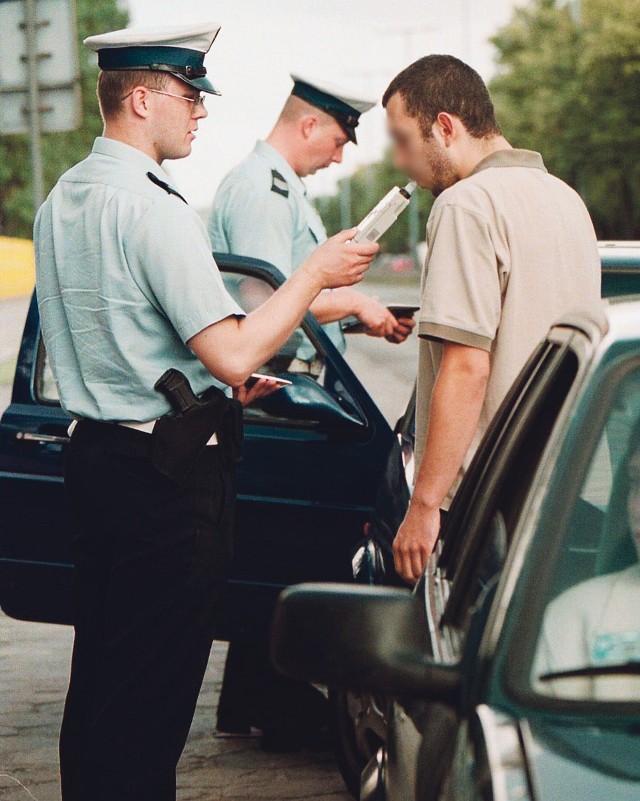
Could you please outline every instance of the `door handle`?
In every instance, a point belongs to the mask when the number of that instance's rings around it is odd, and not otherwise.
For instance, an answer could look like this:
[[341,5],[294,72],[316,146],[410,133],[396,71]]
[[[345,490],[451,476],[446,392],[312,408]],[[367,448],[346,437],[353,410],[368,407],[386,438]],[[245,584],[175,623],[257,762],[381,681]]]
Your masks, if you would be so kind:
[[17,432],[15,436],[16,440],[22,441],[33,442],[44,444],[52,444],[65,445],[69,443],[71,439],[67,436],[63,436],[28,432]]

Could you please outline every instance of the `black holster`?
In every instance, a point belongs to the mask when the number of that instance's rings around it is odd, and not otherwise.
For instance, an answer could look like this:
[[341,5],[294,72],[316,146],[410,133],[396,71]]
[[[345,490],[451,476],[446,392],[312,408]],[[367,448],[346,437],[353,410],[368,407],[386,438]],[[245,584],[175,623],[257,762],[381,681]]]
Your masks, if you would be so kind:
[[212,435],[216,434],[219,447],[225,457],[232,461],[240,459],[243,437],[243,422],[242,403],[230,398],[217,387],[210,387],[200,398],[194,395],[186,377],[177,370],[171,369],[164,374],[155,385],[158,390],[163,392],[171,404],[173,411],[159,418],[154,427],[152,435],[151,462],[158,471],[179,484],[202,452]]

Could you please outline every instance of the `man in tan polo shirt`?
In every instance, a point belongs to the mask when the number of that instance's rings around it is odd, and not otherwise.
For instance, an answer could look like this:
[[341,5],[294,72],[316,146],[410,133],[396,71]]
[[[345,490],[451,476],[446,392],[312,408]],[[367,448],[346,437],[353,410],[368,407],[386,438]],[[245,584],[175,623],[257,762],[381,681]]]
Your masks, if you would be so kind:
[[409,582],[417,581],[438,538],[442,510],[447,510],[460,480],[502,399],[538,342],[557,319],[568,311],[595,307],[600,301],[600,265],[595,234],[585,204],[569,186],[548,173],[539,153],[514,149],[501,134],[487,89],[477,72],[452,56],[431,55],[418,60],[393,79],[383,98],[394,147],[394,164],[436,197],[427,226],[428,251],[422,281],[422,304],[418,320],[420,344],[416,422],[416,479],[410,507],[393,544],[397,571]]

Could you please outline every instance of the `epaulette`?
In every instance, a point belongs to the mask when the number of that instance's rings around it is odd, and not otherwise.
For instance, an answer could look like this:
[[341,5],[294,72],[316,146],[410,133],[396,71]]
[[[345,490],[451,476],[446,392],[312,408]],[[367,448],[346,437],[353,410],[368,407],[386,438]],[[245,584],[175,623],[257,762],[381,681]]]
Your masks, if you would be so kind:
[[187,203],[186,199],[178,192],[167,183],[159,178],[151,172],[147,172],[147,177],[155,184],[163,189],[169,194],[175,195],[179,198],[185,203]]

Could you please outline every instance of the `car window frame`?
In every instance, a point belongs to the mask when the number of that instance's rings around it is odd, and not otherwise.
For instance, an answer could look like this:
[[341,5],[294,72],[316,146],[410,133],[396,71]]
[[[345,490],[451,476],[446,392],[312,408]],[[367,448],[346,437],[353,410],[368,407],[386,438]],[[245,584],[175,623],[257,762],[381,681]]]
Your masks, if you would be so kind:
[[[592,458],[595,446],[600,440],[611,410],[611,405],[618,388],[628,375],[635,371],[640,372],[640,355],[636,349],[616,355],[601,371],[596,386],[589,386],[589,396],[579,419],[570,421],[566,436],[560,444],[562,452],[554,462],[554,472],[561,469],[563,478],[562,502],[558,493],[548,495],[542,503],[536,523],[529,532],[525,542],[519,543],[520,554],[513,555],[529,570],[523,581],[520,576],[513,577],[518,584],[519,601],[508,615],[518,621],[519,647],[513,650],[508,648],[504,666],[505,688],[509,696],[527,708],[544,711],[585,714],[609,718],[614,714],[622,716],[631,715],[637,720],[640,701],[623,701],[563,698],[535,691],[532,676],[534,660],[548,600],[546,591],[535,591],[540,587],[548,587],[556,569],[556,565],[576,503],[591,465],[591,459],[579,458],[587,454]],[[590,421],[583,437],[576,437],[571,431],[585,419]],[[551,520],[554,526],[553,536],[539,533],[549,526]],[[526,604],[526,615],[521,609]]]
[[478,497],[481,493],[489,473],[493,470],[494,464],[505,439],[511,431],[511,424],[520,412],[521,405],[530,387],[539,380],[540,371],[544,369],[548,356],[558,349],[546,338],[534,351],[509,391],[491,422],[455,497],[450,510],[444,522],[442,534],[442,548],[437,565],[450,581],[454,578],[458,561],[463,553],[463,544],[470,536],[468,532],[470,521],[474,514]]
[[[500,432],[493,430],[489,443],[491,454],[485,463],[486,452],[484,448],[478,452],[477,463],[481,465],[480,479],[476,484],[474,472],[470,472],[470,481],[473,485],[473,497],[465,512],[456,542],[460,551],[455,560],[449,559],[444,572],[451,585],[440,626],[464,630],[469,618],[483,557],[487,551],[494,528],[491,521],[500,510],[495,508],[507,473],[531,434],[531,428],[540,429],[539,413],[557,387],[561,370],[571,371],[568,390],[563,395],[545,439],[541,444],[530,482],[519,500],[515,518],[507,534],[506,551],[508,551],[536,473],[539,469],[547,448],[579,374],[579,360],[571,345],[577,333],[570,329],[556,332],[556,341],[548,339],[538,348],[504,403],[494,421]],[[465,505],[464,495],[460,503]],[[574,364],[567,364],[570,358]]]

